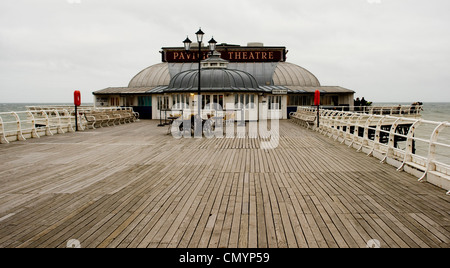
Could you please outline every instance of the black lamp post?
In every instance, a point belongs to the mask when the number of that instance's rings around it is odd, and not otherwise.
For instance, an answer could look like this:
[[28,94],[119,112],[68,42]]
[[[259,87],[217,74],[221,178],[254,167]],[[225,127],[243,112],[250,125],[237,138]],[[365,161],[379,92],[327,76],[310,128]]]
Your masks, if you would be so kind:
[[208,43],[209,43],[209,48],[211,52],[214,52],[216,49],[216,45],[217,43],[214,39],[213,37]]
[[[195,137],[201,137],[202,135],[202,125],[201,112],[202,106],[201,108],[202,103],[201,86],[201,66],[202,56],[201,47],[205,33],[200,28],[199,31],[198,30],[196,34],[198,45],[198,99],[197,103],[198,107],[198,113],[195,119]],[[188,36],[183,42],[184,44],[185,50],[189,52],[191,48],[192,41],[191,41]],[[209,42],[209,48],[212,52],[213,51],[217,48],[216,47],[217,42],[216,42],[213,37]]]

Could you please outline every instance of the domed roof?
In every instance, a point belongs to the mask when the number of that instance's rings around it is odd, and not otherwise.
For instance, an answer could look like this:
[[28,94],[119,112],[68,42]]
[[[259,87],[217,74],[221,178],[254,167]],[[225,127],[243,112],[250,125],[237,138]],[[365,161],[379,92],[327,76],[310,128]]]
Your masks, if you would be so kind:
[[[258,84],[254,77],[267,76],[268,80],[272,75],[272,85],[277,86],[319,87],[321,82],[310,72],[304,68],[294,64],[286,62],[280,62],[275,64],[272,68],[262,68],[261,63],[239,63],[231,64],[233,69],[202,69],[202,88],[207,87],[240,88],[258,88]],[[160,63],[149,67],[138,73],[130,82],[128,87],[149,87],[168,86],[170,83],[170,88],[197,88],[197,76],[198,72],[196,63],[179,63],[170,65],[167,63]],[[261,72],[269,72],[267,75],[261,74]],[[262,86],[268,85],[260,81]],[[172,82],[170,77],[173,76]],[[263,80],[267,81],[265,77]]]
[[[244,71],[220,68],[206,68],[201,70],[201,80],[202,90],[221,90],[254,89],[258,89],[259,86],[255,78],[250,74]],[[168,91],[196,89],[198,88],[198,70],[188,70],[175,75],[170,82]]]
[[310,72],[304,68],[294,64],[286,62],[280,62],[277,66],[274,73],[273,78],[273,82],[275,86],[291,86],[312,87],[317,87],[321,86],[319,80]]
[[170,81],[170,75],[168,65],[168,63],[161,63],[159,64],[153,65],[143,70],[134,77],[129,83],[128,87],[155,87],[164,85],[168,85]]

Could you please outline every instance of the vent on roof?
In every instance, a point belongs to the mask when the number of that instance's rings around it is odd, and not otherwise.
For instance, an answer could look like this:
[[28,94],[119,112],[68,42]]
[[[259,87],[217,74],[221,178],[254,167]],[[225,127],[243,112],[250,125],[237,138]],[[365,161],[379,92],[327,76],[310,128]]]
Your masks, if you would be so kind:
[[261,42],[250,42],[246,45],[249,47],[262,47],[265,45]]
[[[199,46],[198,42],[194,42],[191,44],[191,48],[197,48],[197,50]],[[201,46],[204,47],[205,47],[205,43],[202,42]]]

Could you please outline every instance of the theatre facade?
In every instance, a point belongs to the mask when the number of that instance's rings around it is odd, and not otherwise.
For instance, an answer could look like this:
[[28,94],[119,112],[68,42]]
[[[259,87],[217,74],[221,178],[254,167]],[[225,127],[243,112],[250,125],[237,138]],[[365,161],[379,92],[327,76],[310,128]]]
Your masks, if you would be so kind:
[[287,119],[291,111],[295,111],[298,106],[306,106],[313,105],[315,91],[319,90],[321,94],[321,104],[329,106],[353,106],[354,91],[338,86],[322,86],[316,76],[304,68],[286,61],[287,51],[285,47],[267,47],[260,43],[250,43],[246,46],[223,44],[217,45],[213,53],[205,46],[198,54],[198,46],[187,52],[183,47],[166,47],[161,49],[162,63],[153,65],[143,70],[133,77],[127,87],[112,87],[93,92],[96,107],[122,106],[131,107],[140,114],[141,119],[158,119],[167,115],[168,111],[196,112],[198,108],[198,97],[199,57],[201,57],[200,77],[202,114],[219,114],[221,110],[234,111],[236,119],[245,117],[245,120],[258,120],[262,118],[269,118],[275,114],[279,119]]

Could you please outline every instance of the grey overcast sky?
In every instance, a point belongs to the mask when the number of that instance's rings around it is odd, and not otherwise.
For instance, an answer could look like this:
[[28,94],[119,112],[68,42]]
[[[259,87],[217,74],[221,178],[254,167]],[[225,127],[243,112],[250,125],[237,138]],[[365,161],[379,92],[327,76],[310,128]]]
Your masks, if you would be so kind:
[[224,1],[142,0],[0,0],[0,102],[72,102],[74,90],[81,90],[83,102],[92,102],[92,92],[106,87],[127,86],[132,77],[146,67],[161,62],[160,49],[166,46],[181,46],[187,34],[194,41],[196,32],[201,25],[207,41],[213,36],[220,43],[245,45],[249,42],[261,42],[269,46],[286,46],[289,51],[288,61],[304,67],[317,76],[322,85],[341,86],[357,91],[356,95],[377,102],[450,102],[450,15],[450,1],[446,0],[231,0]]

